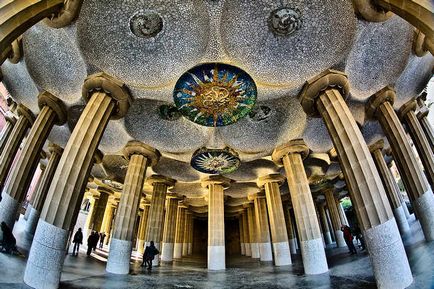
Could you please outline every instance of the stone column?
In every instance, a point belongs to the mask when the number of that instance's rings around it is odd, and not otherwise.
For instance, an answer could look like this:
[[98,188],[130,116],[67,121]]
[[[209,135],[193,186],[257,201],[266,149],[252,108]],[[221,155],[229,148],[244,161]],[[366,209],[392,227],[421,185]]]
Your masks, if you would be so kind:
[[[27,108],[23,105],[19,104],[17,110],[19,117],[11,132],[9,137],[6,142],[0,156],[0,189],[3,190],[4,185],[15,156],[25,136],[27,131],[34,122],[35,118],[32,112]],[[10,197],[6,196],[8,202],[13,203]]]
[[109,254],[107,262],[106,271],[115,274],[128,274],[129,270],[129,266],[132,248],[132,240],[134,236],[134,231],[136,219],[142,195],[144,181],[146,174],[147,167],[155,165],[158,161],[160,155],[158,151],[138,141],[130,141],[124,149],[124,154],[129,159],[129,163],[125,179],[122,193],[116,216],[113,232],[113,236],[111,240]]
[[138,231],[137,250],[137,252],[141,255],[143,255],[144,251],[146,236],[146,228],[148,220],[150,205],[149,203],[145,203],[143,209],[142,214],[140,220]]
[[192,255],[192,251],[193,247],[192,248],[193,243],[193,239],[194,225],[194,221],[193,214],[190,214],[189,216],[190,218],[190,222],[189,220],[190,226],[188,232],[188,244],[187,242],[188,248],[188,255]]
[[394,90],[390,87],[386,87],[370,97],[367,107],[367,112],[368,116],[375,116],[380,123],[391,147],[393,157],[397,165],[400,174],[407,192],[412,202],[413,207],[417,213],[425,238],[428,242],[434,240],[434,195],[422,170],[418,163],[407,138],[404,129],[397,116],[392,106],[393,102],[396,97]]
[[110,118],[119,118],[125,115],[130,103],[128,92],[123,84],[104,74],[100,73],[87,78],[83,87],[83,96],[89,100],[77,123],[65,148],[47,195],[46,201],[41,214],[41,219],[36,230],[24,275],[24,282],[31,287],[49,289],[58,287],[64,259],[69,232],[74,220],[74,214],[82,199],[93,161],[93,156]]
[[[164,212],[164,208],[166,197],[167,190],[175,184],[175,180],[159,175],[154,175],[147,179],[147,183],[153,186],[153,190],[151,204],[149,213],[148,218],[146,230],[146,245],[149,245],[151,241],[153,241],[157,249],[161,251],[161,239],[163,230]],[[157,255],[152,262],[154,266],[159,266],[159,256]]]
[[417,119],[418,117],[421,126],[430,145],[431,150],[434,151],[434,131],[431,125],[428,120],[427,116],[429,112],[429,109],[425,106],[423,106],[417,114]]
[[101,230],[104,219],[105,212],[106,210],[109,197],[109,192],[107,192],[98,187],[98,191],[100,192],[99,200],[94,208],[94,214],[93,223],[91,229],[97,232],[101,232]]
[[240,251],[243,256],[246,254],[245,249],[244,234],[243,219],[242,214],[241,214],[238,219],[239,232],[240,240]]
[[260,260],[265,262],[269,261],[273,261],[273,257],[271,245],[270,230],[269,228],[268,217],[266,201],[264,193],[258,193],[254,195],[254,202],[256,221],[256,230],[258,234]]
[[434,155],[433,151],[419,122],[416,116],[415,111],[417,107],[417,104],[415,100],[411,100],[413,101],[408,102],[401,107],[399,111],[400,117],[406,125],[417,151],[423,165],[425,169],[425,174],[429,183],[432,189],[434,186]]
[[49,187],[51,183],[64,149],[55,144],[50,143],[48,148],[50,155],[47,166],[43,172],[41,176],[40,183],[34,195],[35,196],[31,206],[29,216],[26,225],[25,230],[27,234],[33,235],[36,229],[39,219],[40,213],[42,209],[45,202]]
[[292,254],[297,254],[296,243],[297,243],[294,229],[292,216],[290,210],[291,210],[288,203],[283,204],[283,208],[285,219],[288,237],[288,241],[291,255]]
[[285,219],[279,186],[283,184],[284,180],[283,176],[279,174],[271,174],[259,178],[257,183],[259,187],[264,187],[265,189],[266,198],[269,220],[272,241],[274,256],[274,262],[276,266],[283,266],[292,264],[287,232]]
[[251,246],[250,242],[250,238],[249,233],[250,235],[249,228],[248,214],[246,209],[244,209],[243,212],[242,216],[243,220],[243,231],[245,250],[245,255],[248,256],[252,256]]
[[7,141],[12,132],[14,126],[17,120],[10,114],[5,114],[7,115],[4,115],[6,122],[0,134],[0,155],[3,151],[3,147],[4,148]]
[[248,225],[249,237],[250,241],[251,253],[251,257],[255,259],[259,259],[260,257],[259,244],[259,232],[257,231],[256,218],[254,204],[250,203],[248,209],[247,207]]
[[91,227],[93,223],[94,212],[96,201],[97,203],[98,196],[94,196],[92,193],[92,196],[89,197],[89,209],[85,224],[85,229],[87,230],[91,229]]
[[101,230],[106,236],[104,240],[104,245],[108,245],[109,243],[112,225],[113,218],[114,214],[115,208],[114,204],[111,202],[109,202],[106,207],[104,214]]
[[390,171],[387,166],[382,153],[382,150],[384,146],[384,140],[380,140],[373,144],[369,147],[381,178],[385,189],[397,223],[399,231],[403,234],[408,233],[410,229],[401,201],[396,190],[397,186],[395,181]]
[[190,220],[191,214],[187,209],[186,211],[184,229],[185,232],[183,238],[182,255],[183,257],[188,255],[188,242],[190,226]]
[[342,224],[347,225],[349,225],[349,223],[344,209],[341,202],[339,201],[341,200],[336,199],[338,208],[339,214],[340,215]]
[[183,237],[185,232],[184,226],[185,224],[185,215],[186,207],[182,205],[182,202],[178,202],[177,214],[176,219],[175,238],[174,253],[173,257],[174,259],[178,259],[182,258]]
[[334,189],[333,187],[329,187],[324,190],[324,194],[328,208],[330,213],[331,221],[335,236],[336,240],[337,247],[345,247],[347,246],[345,242],[341,228],[342,225],[338,210],[335,199],[334,193]]
[[363,136],[344,99],[349,94],[349,84],[346,76],[338,71],[328,70],[307,82],[301,93],[301,103],[305,112],[312,116],[321,116],[326,126],[338,155],[340,163],[349,191],[353,205],[361,227],[370,256],[378,288],[403,288],[412,283],[413,279],[400,235],[381,180]]
[[328,223],[326,214],[325,209],[323,204],[318,204],[318,211],[320,216],[321,222],[323,226],[323,233],[326,246],[332,244],[332,240],[330,230]]
[[406,203],[403,197],[400,189],[395,179],[391,170],[392,162],[390,162],[386,165],[388,165],[389,171],[392,176],[393,184],[395,187],[395,189],[402,205],[403,209],[407,219],[411,218],[410,217],[410,214]]
[[207,178],[202,180],[202,186],[209,189],[208,200],[208,270],[223,270],[226,268],[225,263],[225,239],[224,216],[224,188],[228,186],[231,180],[221,176],[212,175]]
[[169,196],[167,200],[166,211],[164,226],[161,255],[161,260],[165,262],[173,262],[174,251],[175,235],[176,224],[178,205],[179,200],[174,196]]
[[294,140],[276,148],[273,152],[272,157],[273,161],[279,165],[283,165],[285,169],[289,189],[300,241],[300,246],[303,262],[304,269],[306,274],[320,274],[328,271],[328,267],[323,243],[313,200],[308,181],[303,164],[303,160],[308,154],[309,150],[303,140]]
[[32,209],[32,205],[36,196],[36,191],[37,193],[38,188],[41,184],[43,174],[46,168],[46,166],[40,163],[39,164],[36,169],[35,173],[32,179],[32,183],[35,177],[37,170],[38,172],[38,167],[41,169],[38,179],[35,186],[34,185],[33,191],[30,196],[30,198],[28,202],[24,216],[24,219],[27,221],[29,217],[31,209]]

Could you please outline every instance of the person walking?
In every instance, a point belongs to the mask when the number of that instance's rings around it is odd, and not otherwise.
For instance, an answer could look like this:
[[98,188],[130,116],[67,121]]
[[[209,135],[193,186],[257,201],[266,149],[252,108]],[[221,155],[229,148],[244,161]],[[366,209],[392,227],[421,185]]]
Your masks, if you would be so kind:
[[100,237],[98,232],[94,231],[93,236],[94,236],[93,239],[92,247],[93,251],[95,251],[97,247],[99,239],[99,237]]
[[82,229],[80,227],[74,235],[73,242],[74,244],[72,256],[78,256],[79,248],[82,243],[83,239]]
[[353,236],[352,236],[350,227],[346,225],[343,225],[341,228],[342,232],[343,230],[344,239],[350,251],[351,255],[356,254],[357,254],[357,252],[353,242]]
[[106,236],[107,235],[103,232],[99,234],[99,249],[102,249],[103,248],[103,244]]
[[92,233],[88,236],[87,243],[87,253],[86,253],[89,257],[92,251],[93,245],[93,243],[95,238],[94,237],[94,232],[90,232]]
[[149,246],[146,246],[143,257],[143,261],[141,265],[142,268],[146,263],[148,271],[151,271],[152,269],[152,261],[154,260],[155,256],[159,254],[159,252],[157,248],[155,246],[153,241],[151,241]]

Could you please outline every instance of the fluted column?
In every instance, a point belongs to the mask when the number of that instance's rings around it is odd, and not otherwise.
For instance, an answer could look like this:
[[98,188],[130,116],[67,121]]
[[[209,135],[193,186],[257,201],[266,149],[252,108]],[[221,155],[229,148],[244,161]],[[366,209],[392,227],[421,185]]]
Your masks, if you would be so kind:
[[225,255],[225,238],[224,215],[224,187],[228,187],[230,180],[221,176],[211,176],[202,180],[202,186],[209,189],[208,200],[208,263],[208,270],[222,270],[226,268]]
[[247,253],[245,251],[244,234],[244,227],[242,214],[241,213],[238,219],[238,223],[240,240],[240,251],[242,256],[243,256]]
[[138,231],[137,250],[138,253],[142,255],[144,252],[145,243],[146,237],[146,228],[149,214],[150,204],[145,202],[140,220]]
[[393,89],[389,87],[386,87],[370,97],[367,107],[367,112],[368,116],[375,116],[380,123],[392,149],[392,155],[396,163],[405,187],[414,208],[417,213],[425,238],[428,241],[434,240],[434,195],[422,170],[416,159],[408,140],[402,125],[392,106],[396,95]]
[[328,208],[330,213],[331,221],[335,236],[336,240],[337,247],[345,247],[347,246],[345,242],[341,228],[342,225],[337,206],[336,205],[335,197],[333,191],[333,187],[331,187],[324,190],[324,194]]
[[172,262],[174,253],[175,234],[178,204],[179,199],[173,196],[169,196],[167,200],[166,211],[164,225],[163,237],[162,244],[161,260],[165,262]]
[[[43,174],[46,168],[46,166],[41,163],[39,163],[36,169],[32,179],[32,184],[33,182],[33,180],[38,171],[38,166],[40,170],[39,174],[38,179],[35,185],[28,201],[28,202],[24,216],[24,220],[26,220],[27,221],[29,217],[31,209],[32,209],[32,205],[36,196],[36,191],[37,193],[38,188],[41,184]],[[42,153],[45,154],[45,153],[46,152]]]
[[417,112],[417,117],[428,141],[430,145],[431,151],[434,151],[434,131],[427,117],[429,110],[426,106],[422,106],[422,107],[418,113]]
[[[69,231],[74,221],[75,214],[84,194],[84,188],[87,183],[93,160],[93,156],[110,118],[119,118],[125,115],[130,103],[128,92],[122,83],[102,73],[87,77],[83,87],[83,96],[89,100],[80,117],[65,148],[47,195],[46,201],[41,214],[41,219],[38,225],[30,252],[24,276],[24,282],[34,288],[57,288],[59,283]],[[52,260],[45,259],[47,255],[52,256]]]
[[104,240],[104,245],[108,245],[109,243],[111,230],[114,212],[115,210],[114,204],[112,202],[108,202],[108,203],[105,210],[102,224],[101,229],[101,230],[106,236]]
[[147,168],[150,165],[155,165],[159,158],[159,152],[152,148],[144,144],[137,141],[130,141],[124,149],[124,154],[129,159],[129,163],[125,179],[122,193],[116,216],[115,224],[111,241],[109,254],[107,262],[106,271],[116,274],[128,274],[129,270],[129,264],[131,255],[135,224],[142,195],[143,186]]
[[64,149],[55,144],[50,143],[48,148],[50,155],[47,166],[43,172],[41,176],[40,183],[37,188],[36,192],[34,194],[34,198],[31,203],[30,213],[26,224],[25,231],[32,236],[35,232],[39,219],[40,213],[42,209],[45,202],[49,187],[51,183]]
[[[0,156],[0,188],[2,191],[6,181],[6,179],[12,164],[15,156],[28,130],[34,122],[35,118],[32,112],[27,108],[23,105],[19,104],[17,110],[19,118],[14,126],[10,135],[5,144]],[[10,200],[10,197],[5,197]]]
[[188,249],[187,253],[188,255],[192,255],[193,243],[193,237],[194,225],[194,221],[193,214],[190,214],[189,217],[190,218],[189,222],[188,239],[188,244],[187,242]]
[[290,211],[291,210],[289,205],[287,204],[289,203],[284,203],[283,208],[285,219],[287,232],[288,236],[288,240],[290,252],[292,254],[297,254],[296,243],[296,238],[294,230],[292,215]]
[[318,204],[318,210],[320,217],[321,222],[323,226],[323,232],[325,244],[328,245],[332,243],[332,240],[330,230],[328,223],[326,214],[325,209],[323,204]]
[[257,230],[257,224],[256,226],[257,221],[254,205],[254,203],[250,203],[247,209],[248,223],[248,228],[250,241],[251,253],[251,257],[255,259],[259,259],[260,257],[259,244],[259,233]]
[[339,215],[341,219],[341,223],[345,225],[349,225],[349,223],[343,207],[342,204],[338,198],[336,198],[336,204],[338,209]]
[[349,85],[346,75],[337,71],[329,70],[306,82],[300,96],[303,108],[310,116],[321,116],[326,126],[338,155],[340,163],[360,226],[364,234],[364,238],[369,252],[378,288],[403,288],[411,284],[413,280],[403,244],[381,180],[362,134],[344,99],[349,94]]
[[7,141],[12,132],[14,126],[17,121],[13,116],[9,114],[10,115],[4,115],[6,122],[0,134],[0,154],[2,153],[3,149],[4,148]]
[[283,266],[292,264],[289,246],[285,219],[279,186],[283,184],[285,178],[279,174],[272,174],[266,176],[260,177],[257,182],[259,187],[264,187],[265,191],[269,220],[274,256],[274,262],[276,266]]
[[183,241],[185,230],[184,226],[185,224],[186,207],[182,205],[182,202],[178,202],[177,214],[176,217],[175,238],[174,253],[173,257],[174,259],[178,259],[182,258],[182,253]]
[[270,232],[268,220],[268,215],[266,201],[264,193],[258,193],[253,196],[254,202],[256,221],[256,231],[258,234],[260,261],[273,261],[273,258],[271,244]]
[[244,238],[245,254],[247,256],[252,256],[251,246],[250,242],[250,238],[249,233],[250,235],[249,229],[249,225],[247,209],[244,209],[242,216],[243,220],[243,234]]
[[93,217],[95,216],[94,212],[95,208],[95,206],[99,197],[92,194],[93,195],[89,197],[89,209],[86,220],[85,224],[85,228],[86,230],[90,230],[93,223]]
[[392,176],[393,184],[395,187],[395,191],[396,191],[402,205],[404,212],[408,221],[409,217],[410,219],[410,214],[406,203],[403,197],[400,189],[395,179],[391,170],[392,162],[391,162],[387,164],[389,171]]
[[184,228],[185,232],[183,238],[182,256],[187,256],[188,254],[188,248],[189,236],[190,224],[191,212],[190,212],[187,210],[186,212]]
[[425,174],[427,178],[428,182],[433,189],[434,185],[434,154],[424,132],[416,116],[415,111],[417,107],[417,104],[415,100],[411,100],[413,101],[408,102],[401,107],[399,111],[400,117],[406,125],[417,151],[423,165],[425,169]]
[[380,140],[373,144],[369,147],[381,178],[385,189],[397,223],[399,229],[402,234],[409,233],[410,229],[401,201],[396,190],[397,186],[395,181],[383,157],[382,150],[384,146],[384,140]]
[[303,158],[307,157],[309,150],[303,140],[293,140],[287,144],[277,147],[272,154],[273,161],[278,164],[284,166],[286,174],[289,189],[300,241],[300,246],[303,262],[304,269],[306,274],[320,274],[328,271],[328,267],[322,239],[314,204],[308,181],[303,164]]
[[94,216],[93,220],[92,229],[93,230],[97,232],[101,232],[102,225],[104,220],[104,216],[106,209],[109,197],[109,193],[100,189],[97,190],[101,193],[100,194],[99,199],[94,209]]

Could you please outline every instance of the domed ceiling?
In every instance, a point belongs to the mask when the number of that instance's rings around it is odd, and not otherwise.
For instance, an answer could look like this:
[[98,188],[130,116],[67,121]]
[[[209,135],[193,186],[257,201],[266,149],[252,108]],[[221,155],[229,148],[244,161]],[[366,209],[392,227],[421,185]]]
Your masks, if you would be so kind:
[[[181,195],[201,198],[200,179],[205,176],[190,165],[193,154],[200,149],[230,149],[239,160],[238,169],[226,176],[237,182],[226,191],[230,197],[246,199],[248,192],[252,191],[257,177],[280,170],[268,158],[275,147],[295,138],[303,138],[313,153],[325,153],[332,148],[332,143],[322,120],[306,116],[297,97],[305,81],[330,68],[345,71],[351,84],[349,107],[369,142],[384,137],[380,127],[365,118],[365,104],[369,96],[386,85],[393,85],[397,92],[396,109],[423,89],[431,75],[434,59],[429,53],[419,58],[412,53],[413,27],[396,15],[381,23],[366,22],[356,17],[351,1],[345,0],[258,0],[144,0],[136,1],[114,0],[84,0],[77,22],[65,28],[53,29],[40,22],[23,34],[24,58],[17,64],[6,62],[1,66],[5,85],[14,99],[25,104],[34,112],[38,113],[37,96],[39,91],[46,90],[62,99],[68,108],[68,125],[54,128],[49,137],[50,141],[64,147],[85,103],[81,96],[81,87],[87,75],[102,71],[123,81],[130,91],[133,100],[127,115],[122,120],[110,121],[99,147],[105,155],[98,177],[122,182],[126,169],[126,162],[119,152],[129,140],[135,139],[154,147],[162,153],[162,160],[149,172],[167,175],[179,181],[173,190]],[[197,116],[197,112],[187,116],[176,105],[174,90],[178,80],[191,69],[207,63],[218,63],[222,66],[231,66],[251,77],[251,83],[255,85],[255,100],[249,109],[240,108],[240,117],[210,122]],[[306,163],[311,178],[318,181],[318,171],[330,180],[339,174],[339,169],[328,175],[324,163],[314,167],[318,162],[311,161]],[[234,75],[220,75],[229,82]],[[204,203],[191,201],[191,205]]]

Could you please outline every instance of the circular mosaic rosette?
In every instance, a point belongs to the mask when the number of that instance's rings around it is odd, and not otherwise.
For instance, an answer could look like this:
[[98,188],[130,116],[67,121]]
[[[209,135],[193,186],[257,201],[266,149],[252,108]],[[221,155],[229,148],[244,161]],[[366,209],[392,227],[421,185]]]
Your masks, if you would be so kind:
[[222,149],[213,149],[201,148],[196,151],[193,155],[191,160],[191,164],[193,168],[203,173],[212,174],[225,174],[233,172],[238,169],[240,164],[240,160],[236,152],[228,148]]
[[251,77],[244,71],[239,68],[230,65],[218,63],[207,63],[194,67],[182,75],[177,82],[175,86],[173,95],[175,104],[183,116],[198,124],[212,127],[229,125],[236,122],[241,118],[245,117],[253,108],[256,102],[257,96],[257,90],[256,85]]

